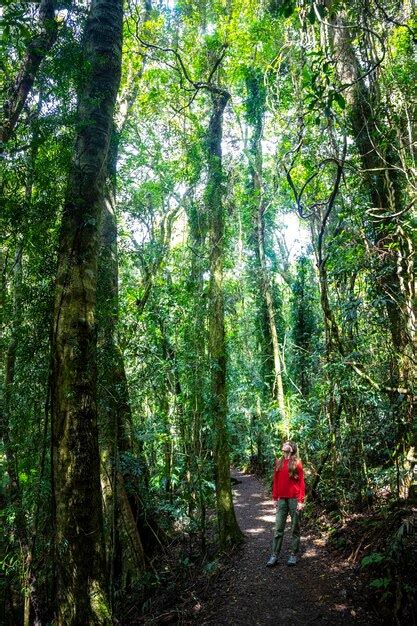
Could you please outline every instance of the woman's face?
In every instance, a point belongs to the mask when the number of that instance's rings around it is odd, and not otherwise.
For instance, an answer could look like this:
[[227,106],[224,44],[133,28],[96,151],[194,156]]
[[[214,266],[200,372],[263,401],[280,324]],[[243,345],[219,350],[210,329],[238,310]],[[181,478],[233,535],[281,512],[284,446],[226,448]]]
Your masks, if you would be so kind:
[[292,453],[293,450],[292,447],[288,441],[282,444],[282,451],[285,453]]

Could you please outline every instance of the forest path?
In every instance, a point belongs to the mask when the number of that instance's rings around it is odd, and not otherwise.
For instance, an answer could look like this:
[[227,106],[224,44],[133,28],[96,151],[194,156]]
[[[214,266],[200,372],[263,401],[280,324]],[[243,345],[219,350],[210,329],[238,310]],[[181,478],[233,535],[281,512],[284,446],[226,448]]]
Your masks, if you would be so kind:
[[348,565],[332,559],[324,547],[324,540],[301,532],[300,560],[295,567],[288,567],[286,563],[289,550],[290,527],[288,521],[279,562],[275,567],[267,568],[266,563],[270,555],[275,515],[275,505],[270,495],[255,476],[232,470],[232,476],[241,482],[233,487],[235,509],[239,525],[246,537],[245,544],[231,558],[230,567],[226,567],[213,584],[208,605],[198,621],[206,625],[243,626],[329,624],[370,624],[375,623],[361,606],[356,606],[355,597],[350,596],[353,575]]

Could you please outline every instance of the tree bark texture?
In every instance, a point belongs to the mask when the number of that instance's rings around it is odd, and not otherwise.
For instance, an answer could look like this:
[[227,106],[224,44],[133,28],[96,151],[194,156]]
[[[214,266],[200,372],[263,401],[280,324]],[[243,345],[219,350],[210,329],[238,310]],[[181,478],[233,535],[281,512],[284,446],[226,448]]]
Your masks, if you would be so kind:
[[52,454],[55,519],[55,565],[56,625],[111,624],[106,579],[97,423],[96,291],[100,225],[110,136],[115,103],[120,79],[123,7],[121,0],[95,0],[92,4],[86,27],[84,48],[87,71],[78,96],[78,133],[62,220],[60,236],[54,312],[52,398]]
[[129,500],[120,461],[120,454],[132,451],[132,421],[128,385],[123,358],[117,338],[117,327],[119,315],[118,276],[118,261],[115,184],[118,139],[114,135],[109,150],[107,171],[108,177],[103,205],[103,212],[98,277],[98,299],[100,314],[98,321],[99,368],[98,369],[101,401],[99,405],[99,428],[101,452],[101,480],[103,492],[105,539],[107,558],[107,568],[111,593],[115,586],[122,588],[142,574],[145,564],[145,555],[138,527],[135,520],[136,515]]
[[211,386],[211,411],[215,432],[214,455],[216,475],[216,491],[220,546],[223,548],[240,540],[241,533],[236,520],[231,489],[230,474],[230,465],[226,423],[227,409],[225,329],[224,314],[223,275],[225,227],[224,229],[223,190],[222,148],[221,150],[223,114],[230,96],[227,92],[216,92],[211,93],[213,106],[207,136],[208,164],[208,176],[205,200],[209,223],[210,265],[209,330],[209,343]]

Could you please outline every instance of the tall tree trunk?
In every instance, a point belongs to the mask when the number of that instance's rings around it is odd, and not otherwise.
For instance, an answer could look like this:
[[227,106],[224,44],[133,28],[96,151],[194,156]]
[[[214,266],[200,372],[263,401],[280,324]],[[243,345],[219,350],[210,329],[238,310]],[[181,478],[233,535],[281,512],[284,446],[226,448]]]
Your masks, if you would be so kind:
[[200,211],[193,201],[188,206],[188,219],[191,255],[191,265],[188,288],[193,298],[189,319],[190,355],[191,388],[188,407],[191,424],[191,447],[190,469],[192,476],[191,495],[189,509],[189,514],[193,515],[194,501],[199,510],[199,516],[201,545],[203,552],[205,549],[206,535],[206,504],[203,490],[204,464],[208,452],[203,430],[204,416],[206,407],[205,396],[206,379],[205,375],[206,367],[206,336],[207,302],[204,285],[204,274],[206,270],[205,255],[205,249],[207,234],[207,216]]
[[247,79],[248,98],[247,105],[247,116],[252,128],[249,153],[249,168],[251,197],[253,232],[251,239],[254,252],[256,277],[261,301],[261,318],[263,341],[268,352],[265,356],[273,365],[273,372],[272,393],[282,419],[285,423],[286,411],[282,372],[282,358],[276,324],[276,313],[273,298],[271,280],[267,266],[265,248],[265,214],[266,204],[263,189],[262,175],[263,177],[262,139],[265,102],[265,95],[262,89],[263,76],[253,73]]
[[127,493],[125,481],[121,467],[120,455],[133,452],[132,431],[132,418],[127,380],[124,363],[117,336],[117,327],[119,315],[118,268],[118,256],[116,210],[116,172],[118,149],[118,134],[113,132],[107,160],[107,171],[108,177],[104,199],[98,277],[98,290],[97,294],[98,312],[99,378],[101,401],[99,405],[99,424],[101,451],[101,479],[103,491],[105,539],[110,590],[112,598],[115,585],[121,588],[140,577],[145,566],[145,554],[138,526],[136,522],[137,514]]
[[[130,78],[124,91],[119,95],[107,160],[107,185],[104,199],[98,281],[99,368],[98,373],[102,399],[99,422],[103,495],[105,519],[105,534],[109,579],[112,598],[114,588],[124,589],[142,576],[145,565],[145,548],[141,531],[147,523],[140,508],[139,499],[133,491],[148,488],[148,470],[141,443],[135,445],[133,439],[133,423],[125,365],[118,339],[119,301],[117,222],[116,213],[117,202],[116,195],[117,162],[121,137],[138,95],[147,57],[143,57],[141,65],[137,71],[128,73]],[[124,470],[126,460],[140,464],[141,481]],[[145,0],[141,20],[143,25],[149,20],[152,8],[151,0]],[[126,484],[135,485],[135,489],[128,490]]]
[[[347,28],[343,16],[334,21],[332,36],[338,60],[337,69],[341,82],[350,86],[346,92],[349,106],[351,131],[364,168],[364,178],[375,217],[369,216],[368,223],[374,234],[375,244],[381,255],[380,289],[385,300],[389,328],[395,353],[396,370],[394,386],[410,387],[414,380],[416,345],[416,316],[413,302],[415,291],[412,242],[406,235],[402,223],[406,194],[406,184],[395,149],[395,137],[392,131],[392,141],[382,141],[378,127],[377,110],[380,98],[374,77],[369,78],[369,87],[361,77],[363,73],[352,44],[352,30]],[[392,400],[397,415],[401,404],[407,427],[402,426],[399,420],[400,438],[407,438],[412,427],[413,409],[412,402],[403,401],[398,394],[394,394]]]
[[261,280],[261,291],[265,301],[268,319],[274,366],[274,377],[273,392],[280,414],[281,420],[286,421],[286,411],[282,372],[282,357],[280,349],[276,323],[276,318],[271,286],[271,282],[266,263],[265,248],[265,232],[264,213],[265,207],[261,201],[258,206],[257,217],[257,228],[259,257]]
[[211,414],[215,430],[214,456],[216,473],[216,491],[220,546],[223,548],[240,540],[242,535],[237,523],[234,510],[230,478],[230,465],[226,423],[227,410],[225,331],[223,281],[224,249],[225,230],[224,226],[223,189],[222,151],[221,147],[223,114],[230,96],[227,92],[217,90],[211,93],[213,107],[209,124],[207,140],[208,156],[208,176],[205,200],[209,222],[210,260],[209,344],[211,384]]
[[96,0],[93,4],[87,21],[84,46],[87,73],[78,98],[78,130],[75,152],[61,225],[54,312],[52,397],[52,444],[53,488],[55,515],[55,563],[56,623],[60,625],[111,624],[106,577],[97,422],[96,293],[100,227],[108,152],[114,108],[120,79],[123,5],[121,0]]

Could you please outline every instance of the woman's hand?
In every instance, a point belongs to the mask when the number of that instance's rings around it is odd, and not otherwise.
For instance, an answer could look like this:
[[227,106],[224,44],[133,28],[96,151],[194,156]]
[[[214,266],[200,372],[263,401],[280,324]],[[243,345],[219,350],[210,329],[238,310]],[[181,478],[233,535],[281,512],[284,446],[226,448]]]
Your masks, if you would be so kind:
[[304,507],[304,503],[300,502],[298,502],[297,505],[297,511],[302,511]]

